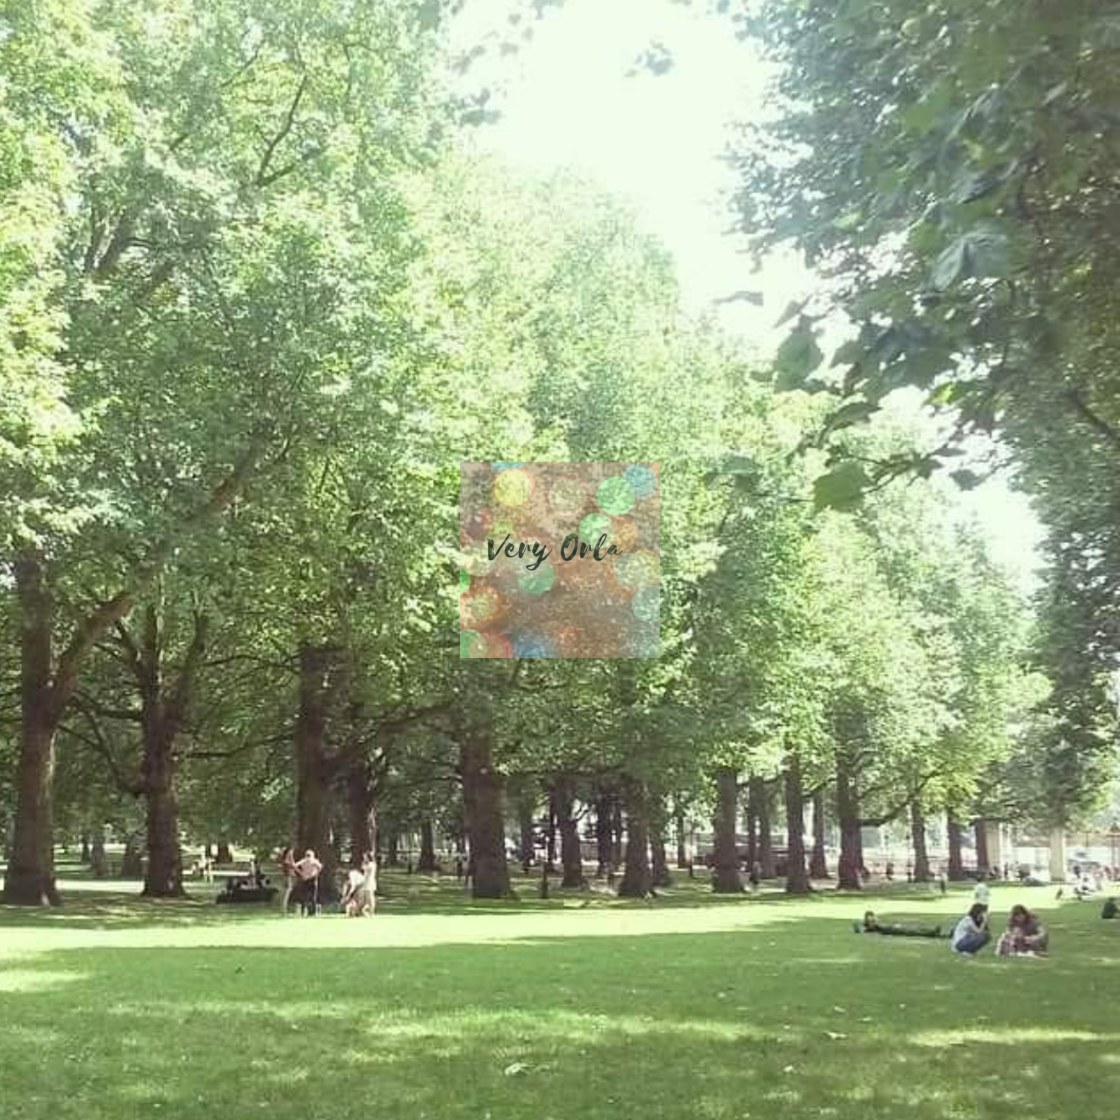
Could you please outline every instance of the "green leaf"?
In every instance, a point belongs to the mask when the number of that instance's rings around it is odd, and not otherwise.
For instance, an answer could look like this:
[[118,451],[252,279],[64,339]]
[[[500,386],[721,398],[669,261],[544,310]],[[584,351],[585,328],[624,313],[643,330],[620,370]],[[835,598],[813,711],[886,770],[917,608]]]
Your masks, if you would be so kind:
[[775,387],[780,391],[788,391],[803,387],[806,377],[823,361],[823,354],[816,341],[813,330],[807,321],[803,319],[779,347],[776,358],[776,372]]
[[968,469],[959,469],[951,472],[950,476],[961,489],[968,490],[974,489],[984,482],[983,477]]
[[827,473],[816,478],[813,484],[815,509],[820,510],[828,508],[843,511],[850,510],[858,506],[871,481],[862,465],[848,460]]

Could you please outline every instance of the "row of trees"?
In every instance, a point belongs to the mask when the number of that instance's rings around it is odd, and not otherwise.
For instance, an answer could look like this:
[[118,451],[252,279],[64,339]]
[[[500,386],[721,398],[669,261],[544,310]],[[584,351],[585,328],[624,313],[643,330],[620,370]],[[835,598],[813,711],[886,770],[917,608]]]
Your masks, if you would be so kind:
[[[4,899],[18,903],[57,902],[52,845],[59,833],[96,835],[107,820],[144,834],[147,895],[182,893],[181,833],[270,847],[290,837],[336,861],[370,849],[380,819],[386,838],[415,827],[428,850],[440,825],[467,836],[476,896],[507,893],[506,831],[549,804],[558,823],[567,885],[579,882],[576,815],[593,805],[603,852],[624,845],[623,894],[643,894],[663,871],[667,824],[689,813],[717,819],[717,889],[739,888],[735,827],[743,789],[764,850],[774,790],[780,786],[790,837],[790,891],[807,890],[803,805],[836,818],[842,837],[839,884],[858,886],[860,827],[909,813],[916,838],[931,811],[1065,822],[1093,784],[1052,724],[1064,700],[1023,664],[1030,637],[1021,604],[932,480],[884,489],[846,513],[850,477],[829,464],[912,461],[919,436],[894,419],[855,435],[813,394],[778,394],[710,324],[683,316],[669,259],[616,203],[577,181],[529,185],[454,153],[455,108],[439,96],[440,6],[417,0],[333,5],[301,0],[96,6],[81,13],[59,0],[11,17],[0,47],[6,82],[0,128],[0,473],[4,642],[0,644],[0,807],[12,825]],[[477,661],[456,656],[458,463],[493,459],[662,462],[661,658],[646,661]],[[779,373],[790,386],[812,350],[802,338],[779,355]],[[824,424],[839,440],[825,451],[806,446]],[[1042,788],[1015,782],[1027,765],[1048,775]]]

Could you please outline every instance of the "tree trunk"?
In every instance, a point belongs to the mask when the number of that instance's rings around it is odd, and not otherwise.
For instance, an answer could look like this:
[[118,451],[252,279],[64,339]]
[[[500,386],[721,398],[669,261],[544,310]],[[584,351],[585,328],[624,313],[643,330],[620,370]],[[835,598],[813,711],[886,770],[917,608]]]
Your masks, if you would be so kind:
[[218,864],[228,865],[233,863],[234,859],[230,844],[224,840],[218,840],[216,847],[216,852],[214,862]]
[[560,776],[554,779],[551,792],[551,801],[559,827],[561,847],[561,862],[563,874],[561,887],[580,889],[588,886],[583,874],[581,847],[577,822],[574,812],[574,792],[571,779],[565,776]]
[[183,897],[186,893],[183,886],[181,850],[179,844],[179,820],[177,796],[174,786],[174,764],[169,752],[163,761],[165,767],[158,778],[158,784],[147,788],[147,818],[146,822],[148,858],[142,894],[148,897]]
[[717,772],[717,813],[713,823],[714,847],[712,887],[716,893],[741,893],[743,889],[737,843],[738,805],[738,774],[732,767],[721,767]]
[[920,799],[916,797],[911,803],[911,830],[914,855],[914,863],[913,874],[915,882],[929,882],[932,877],[929,860],[926,836],[926,823]]
[[607,865],[613,863],[614,853],[612,836],[613,808],[612,800],[610,794],[601,794],[596,798],[595,805],[597,857],[599,875],[605,874]]
[[977,818],[974,822],[974,828],[977,870],[978,875],[986,878],[990,870],[990,855],[988,846],[987,823],[984,818]]
[[534,863],[536,854],[535,835],[534,804],[528,796],[522,796],[518,803],[519,843],[519,855],[522,863],[526,868]]
[[950,881],[963,881],[965,877],[962,856],[961,834],[962,828],[958,819],[950,812],[947,816],[947,827],[949,858],[948,877]]
[[763,779],[751,777],[751,782],[758,782],[757,802],[758,824],[757,861],[760,865],[762,879],[771,879],[775,878],[775,863],[772,843],[770,806],[771,794],[768,785]]
[[109,873],[108,861],[105,846],[104,826],[98,825],[94,830],[91,847],[91,856],[90,865],[94,879],[103,879],[108,877]]
[[652,878],[649,857],[649,815],[648,796],[643,783],[632,779],[625,784],[626,840],[623,877],[618,889],[619,897],[646,897],[651,892]]
[[82,832],[80,839],[81,848],[80,857],[82,864],[88,866],[90,863],[91,854],[90,849],[90,840],[88,832]]
[[433,824],[430,817],[425,817],[421,819],[420,830],[420,850],[417,870],[421,872],[433,873],[439,870],[435,852]]
[[658,805],[654,808],[651,818],[650,841],[651,865],[651,880],[654,887],[668,888],[672,886],[672,877],[668,867],[665,836],[667,821],[663,806]]
[[810,859],[810,875],[812,879],[829,879],[829,874],[827,865],[826,844],[826,837],[825,794],[822,787],[814,793],[812,798],[814,837],[812,851]]
[[63,708],[52,681],[52,607],[40,558],[31,552],[18,557],[15,564],[15,580],[20,619],[20,675],[21,727],[16,779],[16,803],[12,848],[5,875],[3,902],[19,905],[59,905],[61,901],[55,885],[53,846],[53,779],[55,764],[55,739]]
[[803,792],[802,788],[800,758],[796,751],[788,755],[785,776],[785,792],[788,845],[788,860],[786,880],[786,893],[793,895],[808,895],[811,889],[805,861]]
[[143,867],[142,850],[137,841],[137,837],[131,834],[126,837],[119,877],[125,879],[141,879],[143,874]]
[[674,816],[676,851],[676,865],[678,869],[687,869],[689,865],[686,843],[686,829],[684,813],[678,809]]
[[616,789],[611,799],[612,811],[611,815],[612,825],[611,830],[612,836],[611,863],[616,868],[622,865],[623,859],[623,841],[624,829],[622,797]]
[[350,844],[350,866],[356,868],[361,868],[366,855],[375,851],[376,841],[376,818],[375,799],[368,764],[363,760],[350,766],[347,775],[347,801]]
[[855,779],[847,759],[840,755],[837,760],[837,810],[841,839],[837,884],[839,889],[861,890],[862,847],[859,800],[855,785]]
[[462,733],[459,740],[461,773],[466,825],[470,845],[471,885],[472,898],[504,898],[512,894],[506,857],[504,828],[503,777],[493,764],[492,745],[489,729],[474,729]]
[[[301,642],[298,653],[299,667],[299,691],[297,723],[295,733],[297,821],[297,859],[309,850],[314,851],[323,865],[319,878],[319,898],[331,902],[337,893],[334,887],[336,856],[331,843],[331,789],[335,776],[335,767],[328,754],[326,735],[328,682],[337,658],[337,648]],[[219,852],[218,862],[223,862]]]
[[391,829],[388,835],[386,843],[387,848],[386,857],[386,862],[388,866],[397,867],[401,865],[400,852],[399,853],[400,841],[400,837],[399,832],[395,829]]
[[747,843],[745,857],[745,863],[749,872],[758,860],[758,845],[757,841],[758,827],[758,784],[752,779],[748,779],[746,815],[746,825]]
[[550,790],[547,804],[548,808],[548,818],[546,834],[546,870],[550,875],[555,873],[556,869],[557,839],[557,826],[558,814],[555,793]]

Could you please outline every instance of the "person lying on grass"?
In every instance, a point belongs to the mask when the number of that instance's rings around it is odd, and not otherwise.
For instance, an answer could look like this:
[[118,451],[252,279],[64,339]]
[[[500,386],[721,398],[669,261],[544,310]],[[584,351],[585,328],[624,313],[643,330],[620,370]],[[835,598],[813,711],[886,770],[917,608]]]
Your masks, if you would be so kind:
[[903,936],[937,938],[941,936],[941,927],[923,928],[893,924],[887,924],[880,922],[872,911],[867,911],[864,916],[862,926],[856,922],[853,927],[856,933],[873,933],[890,936]]
[[996,950],[998,955],[1021,955],[1032,956],[1044,954],[1048,950],[1049,933],[1034,914],[1029,912],[1025,906],[1018,904],[1012,908],[1009,918],[1007,930],[1001,935]]
[[986,945],[991,938],[988,922],[988,907],[981,903],[974,903],[966,915],[960,919],[952,933],[951,948],[954,953],[965,956],[972,956]]

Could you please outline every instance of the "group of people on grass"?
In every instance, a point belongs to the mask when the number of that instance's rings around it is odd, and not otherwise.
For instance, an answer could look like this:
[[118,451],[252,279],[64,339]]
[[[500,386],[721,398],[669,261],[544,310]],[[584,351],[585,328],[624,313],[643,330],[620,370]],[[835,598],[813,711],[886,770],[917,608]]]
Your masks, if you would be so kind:
[[[996,945],[996,954],[1002,956],[1040,956],[1048,952],[1049,934],[1039,919],[1020,903],[1011,908],[1006,930],[1000,936]],[[976,900],[965,915],[956,922],[948,935],[952,952],[964,956],[973,956],[992,941],[988,903]],[[873,911],[866,911],[862,924],[856,924],[856,932],[895,936],[938,938],[943,937],[942,926],[918,927],[880,922]]]
[[[285,889],[281,904],[281,912],[287,916],[290,904],[296,905],[302,915],[309,917],[322,912],[320,887],[323,865],[313,850],[308,849],[299,860],[294,859],[294,850],[289,846],[282,850],[279,859],[280,869],[285,878]],[[346,875],[339,904],[340,910],[350,917],[374,914],[376,894],[376,862],[372,853],[366,852],[360,867],[352,867]]]

